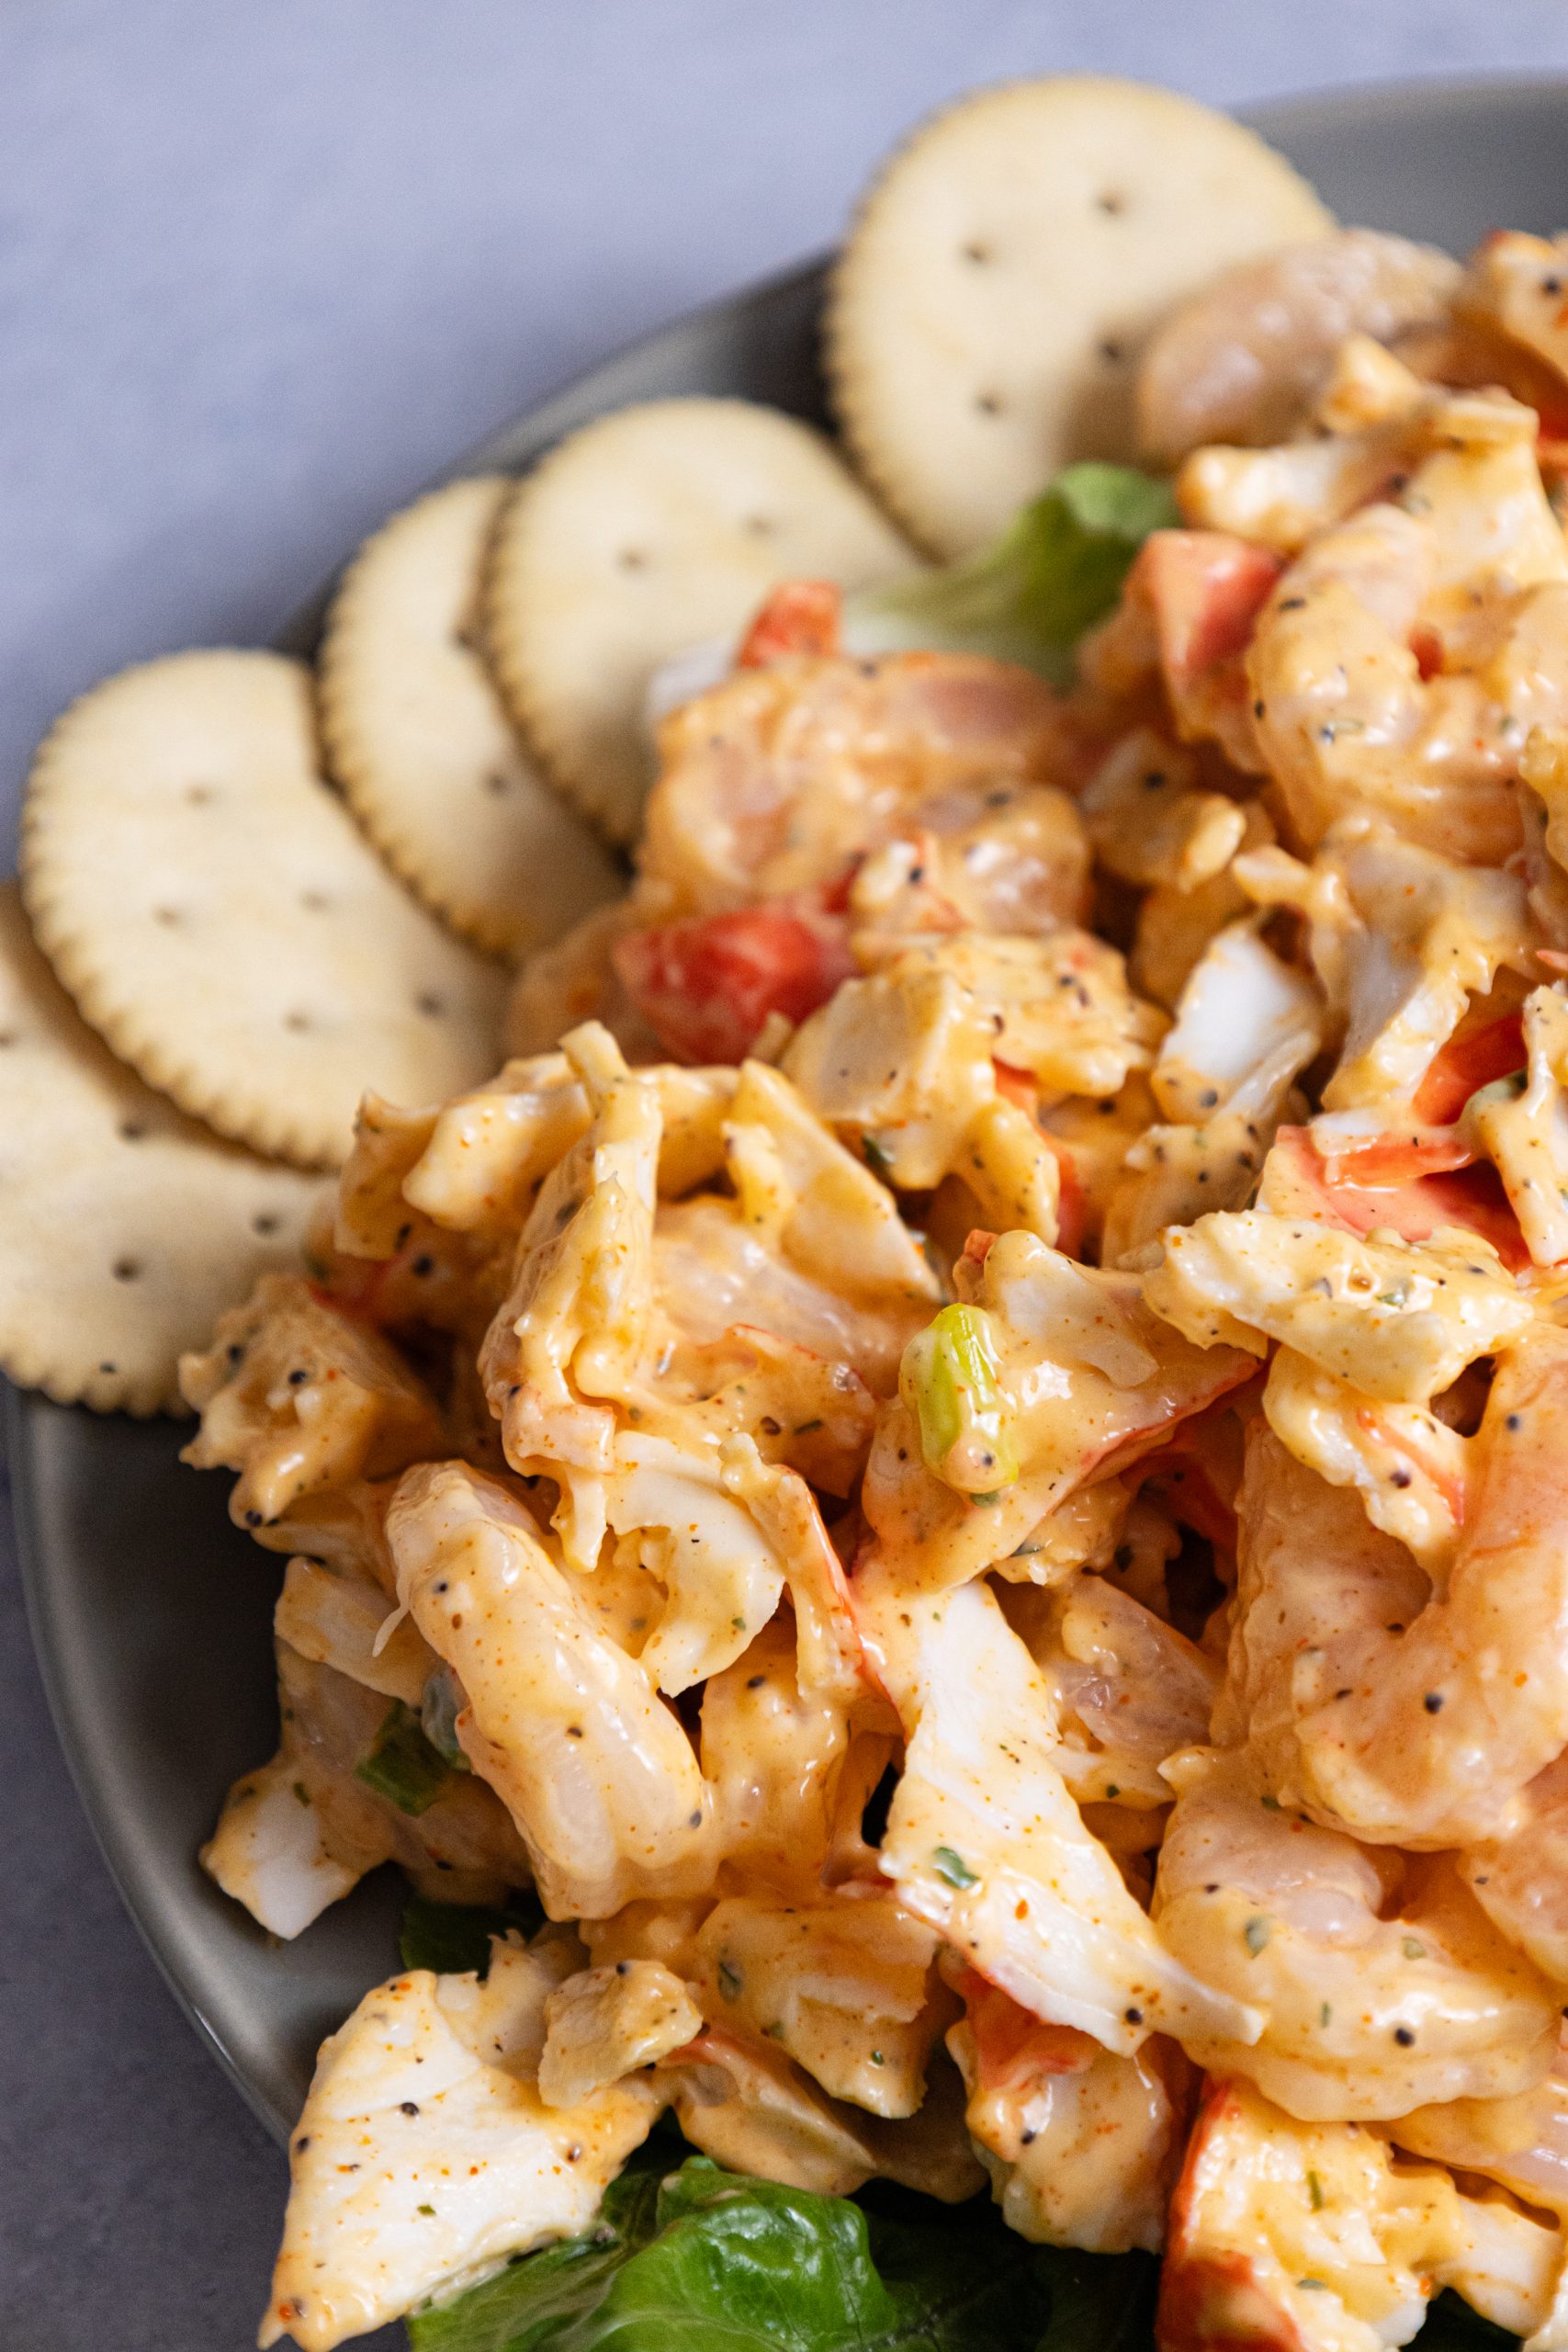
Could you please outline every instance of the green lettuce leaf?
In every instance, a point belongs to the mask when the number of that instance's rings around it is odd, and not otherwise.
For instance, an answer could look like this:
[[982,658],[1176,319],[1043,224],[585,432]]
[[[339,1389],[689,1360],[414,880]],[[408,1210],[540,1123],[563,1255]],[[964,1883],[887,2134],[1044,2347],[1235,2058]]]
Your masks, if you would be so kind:
[[534,1897],[521,1894],[502,1908],[449,1904],[417,1895],[411,1896],[403,1910],[399,1940],[400,1962],[405,1969],[429,1969],[440,1973],[479,1973],[481,1977],[489,1973],[491,1938],[514,1930],[531,1936],[542,1922],[542,1911]]
[[1158,2263],[1143,2252],[1111,2256],[1042,2246],[1035,2256],[1049,2287],[1051,2314],[1036,2352],[1153,2352],[1155,2311],[1158,2283]]
[[1032,2352],[1050,2316],[1050,2293],[1035,2250],[1008,2232],[988,2204],[952,2210],[920,2200],[830,2198],[723,2172],[703,2157],[691,2157],[678,2171],[630,2171],[610,2188],[596,2233],[525,2256],[448,2304],[412,2316],[408,2328],[414,2352]]
[[1136,552],[1151,531],[1179,522],[1170,485],[1132,468],[1097,461],[1069,466],[1027,506],[992,546],[960,563],[922,572],[849,596],[844,606],[844,643],[852,653],[922,648],[987,653],[1033,668],[1059,684],[1070,679],[1073,650],[1081,637],[1113,608]]
[[1418,2339],[1422,2352],[1517,2352],[1519,2339],[1478,2314],[1451,2290],[1445,2290],[1431,2302]]

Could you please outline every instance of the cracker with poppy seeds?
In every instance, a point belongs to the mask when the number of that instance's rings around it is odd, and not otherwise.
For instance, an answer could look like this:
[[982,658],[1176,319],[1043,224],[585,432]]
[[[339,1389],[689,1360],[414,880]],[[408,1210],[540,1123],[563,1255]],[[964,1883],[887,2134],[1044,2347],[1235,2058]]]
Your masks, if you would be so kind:
[[737,638],[773,588],[786,579],[820,579],[854,588],[906,572],[917,560],[825,438],[797,419],[745,401],[692,397],[633,406],[600,419],[568,438],[525,479],[502,517],[493,544],[487,605],[487,648],[514,715],[556,784],[614,842],[632,843],[653,764],[643,705],[652,673],[671,657],[705,640]]
[[436,1101],[472,1084],[494,1065],[505,975],[446,933],[389,874],[318,771],[310,673],[276,653],[210,650],[176,655],[120,673],[85,695],[58,720],[36,758],[22,820],[22,890],[37,938],[85,1017],[144,1080],[230,1137],[306,1166],[336,1165],[349,1148],[355,1106],[367,1086],[401,1102]]
[[101,1410],[183,1411],[175,1376],[179,1352],[205,1342],[216,1317],[265,1272],[297,1263],[306,1223],[325,1192],[321,1181],[261,1159],[201,1129],[117,1061],[80,1017],[31,939],[14,885],[0,888],[0,1366],[15,1383]]
[[385,860],[430,908],[485,952],[514,958],[546,945],[624,885],[624,876],[591,828],[547,783],[524,751],[491,677],[479,640],[479,592],[485,556],[498,513],[513,486],[508,478],[491,475],[460,481],[435,491],[396,515],[367,542],[346,571],[331,607],[318,665],[318,696],[323,747],[331,774]]
[[1234,263],[1325,234],[1335,221],[1304,179],[1251,130],[1179,94],[1112,78],[1067,74],[1005,85],[961,100],[920,127],[894,154],[868,192],[833,274],[827,321],[826,358],[838,416],[853,458],[895,515],[924,548],[947,558],[968,554],[997,534],[1064,464],[1086,458],[1130,458],[1135,447],[1133,404],[1138,351],[1162,314]]

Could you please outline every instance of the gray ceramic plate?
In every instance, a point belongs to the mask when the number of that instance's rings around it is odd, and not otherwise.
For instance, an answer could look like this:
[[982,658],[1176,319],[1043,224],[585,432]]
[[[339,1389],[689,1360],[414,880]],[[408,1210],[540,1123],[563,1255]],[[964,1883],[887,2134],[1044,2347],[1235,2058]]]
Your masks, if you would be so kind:
[[[370,1984],[395,1968],[399,1882],[380,1872],[291,1946],[275,1947],[204,1879],[194,1858],[230,1781],[275,1746],[268,1623],[279,1566],[228,1524],[225,1477],[199,1477],[176,1464],[180,1435],[171,1423],[136,1424],[12,1395],[9,1430],[22,1552],[34,1631],[57,1725],[81,1795],[125,1900],[192,2021],[267,2125],[282,2139],[299,2108],[318,2042]],[[1568,81],[1363,92],[1267,110],[1251,118],[1315,183],[1340,218],[1429,238],[1461,253],[1496,224],[1552,231],[1568,212]],[[453,472],[525,466],[568,429],[628,401],[682,392],[740,393],[818,419],[823,410],[815,345],[822,272],[813,267],[708,309],[621,354],[470,454]],[[319,603],[289,632],[290,647],[310,650]]]

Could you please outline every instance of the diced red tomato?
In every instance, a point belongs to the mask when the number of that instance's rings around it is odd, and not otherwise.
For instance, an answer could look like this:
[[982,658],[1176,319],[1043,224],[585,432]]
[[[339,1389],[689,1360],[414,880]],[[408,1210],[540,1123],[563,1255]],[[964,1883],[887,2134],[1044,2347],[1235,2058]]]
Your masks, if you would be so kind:
[[777,908],[761,907],[629,933],[617,941],[611,956],[615,973],[634,1004],[673,1057],[693,1064],[739,1062],[748,1053],[770,1013],[776,1011],[797,1023],[829,999],[841,981],[858,972],[848,945],[847,925],[841,919],[816,915],[812,920]]
[[1517,1222],[1495,1169],[1473,1161],[1463,1145],[1443,1141],[1404,1143],[1398,1136],[1377,1140],[1354,1153],[1325,1160],[1304,1127],[1280,1127],[1276,1137],[1270,1186],[1272,1205],[1288,1215],[1299,1199],[1300,1211],[1361,1236],[1386,1227],[1411,1242],[1425,1240],[1445,1226],[1468,1230],[1493,1246],[1509,1272],[1521,1271],[1531,1263]]
[[736,659],[737,668],[764,667],[784,659],[802,656],[830,657],[840,651],[841,594],[837,583],[812,579],[784,582],[771,594],[755,616]]
[[1250,640],[1258,614],[1281,574],[1280,559],[1248,541],[1221,532],[1162,530],[1150,535],[1136,559],[1128,590],[1145,596],[1155,614],[1162,670],[1173,693],[1181,693],[1201,674],[1243,650]]
[[1415,1117],[1423,1125],[1442,1125],[1457,1120],[1470,1096],[1480,1088],[1526,1067],[1521,1014],[1517,1012],[1450,1038],[1435,1056],[1412,1102]]

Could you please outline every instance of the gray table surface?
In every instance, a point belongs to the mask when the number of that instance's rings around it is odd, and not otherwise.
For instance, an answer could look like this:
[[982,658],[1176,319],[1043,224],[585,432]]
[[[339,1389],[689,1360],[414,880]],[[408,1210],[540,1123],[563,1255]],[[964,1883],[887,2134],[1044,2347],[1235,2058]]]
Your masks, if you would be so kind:
[[[871,161],[922,110],[975,81],[1067,66],[1135,73],[1226,103],[1379,77],[1568,68],[1568,9],[1553,0],[0,0],[0,786],[8,839],[29,750],[56,709],[107,669],[186,642],[261,641],[355,538],[456,451],[595,357],[671,314],[829,243]],[[252,2340],[282,2203],[283,2163],[180,2018],[115,1897],[65,1775],[31,1660],[0,1505],[0,2329],[7,2352],[232,2352]]]

